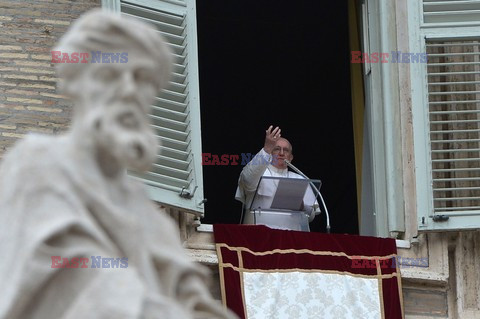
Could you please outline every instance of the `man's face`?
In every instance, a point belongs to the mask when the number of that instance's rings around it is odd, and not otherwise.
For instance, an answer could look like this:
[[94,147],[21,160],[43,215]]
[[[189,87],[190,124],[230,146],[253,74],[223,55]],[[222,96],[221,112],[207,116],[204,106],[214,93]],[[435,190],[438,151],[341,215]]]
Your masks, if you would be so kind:
[[150,106],[157,92],[156,72],[157,68],[153,60],[144,54],[129,50],[127,63],[89,63],[84,71],[70,84],[76,84],[79,95],[73,94],[75,98],[84,112],[81,116],[87,121],[89,131],[93,132],[95,143],[100,151],[105,152],[123,167],[134,170],[141,171],[148,169],[155,159],[158,146],[157,140],[148,120]]
[[289,161],[292,161],[293,157],[292,152],[292,148],[290,144],[286,139],[280,138],[276,143],[276,144],[272,152],[273,158],[273,166],[274,166],[280,169],[284,169],[287,168],[287,164],[285,163],[285,159]]

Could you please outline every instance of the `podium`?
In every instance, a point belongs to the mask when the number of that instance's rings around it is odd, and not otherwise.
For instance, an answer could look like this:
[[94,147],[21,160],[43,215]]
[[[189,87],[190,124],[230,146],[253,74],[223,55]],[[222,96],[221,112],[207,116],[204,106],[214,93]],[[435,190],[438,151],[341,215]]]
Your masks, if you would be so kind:
[[260,180],[250,208],[250,212],[253,216],[254,224],[259,225],[265,225],[271,228],[301,231],[309,232],[309,218],[319,206],[315,194],[313,187],[321,188],[321,180],[294,178],[263,176]]

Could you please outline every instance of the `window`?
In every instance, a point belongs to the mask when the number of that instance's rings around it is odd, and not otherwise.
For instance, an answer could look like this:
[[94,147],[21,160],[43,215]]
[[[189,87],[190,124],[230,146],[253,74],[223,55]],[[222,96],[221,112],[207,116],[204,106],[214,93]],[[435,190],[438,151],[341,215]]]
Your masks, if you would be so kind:
[[[202,223],[238,223],[241,215],[242,204],[234,199],[239,174],[247,161],[259,151],[263,145],[265,130],[270,124],[282,127],[282,135],[293,143],[294,164],[310,178],[322,180],[322,193],[330,213],[330,220],[333,232],[358,234],[358,222],[355,165],[353,147],[352,102],[350,94],[350,82],[348,8],[347,1],[324,1],[298,0],[294,2],[269,0],[265,1],[249,0],[236,1],[214,0],[197,0],[197,20],[198,32],[203,153],[212,155],[207,160],[212,164],[203,166],[206,202],[206,213]],[[214,165],[213,155],[219,158],[223,153],[239,157],[238,164]],[[321,214],[309,225],[312,231],[325,232],[325,214]]]
[[[236,184],[241,166],[201,166],[199,116],[196,39],[198,37],[206,73],[202,68],[202,120],[207,124],[202,127],[204,152],[215,154],[254,154],[260,149],[265,127],[270,121],[284,128],[294,143],[295,162],[313,178],[322,177],[324,184],[323,191],[329,208],[337,212],[331,219],[334,232],[358,233],[350,89],[347,14],[347,3],[318,4],[305,0],[292,5],[252,1],[237,3],[221,1],[197,1],[200,25],[209,27],[197,36],[195,18],[195,1],[104,0],[104,6],[154,23],[172,45],[180,62],[176,66],[175,84],[161,95],[154,106],[154,124],[165,145],[154,170],[142,177],[149,186],[153,199],[181,208],[187,200],[179,196],[182,187],[187,187],[199,199],[190,201],[190,210],[195,210],[197,203],[203,200],[203,191],[208,199],[205,223],[225,222],[238,223],[241,207],[234,199]],[[318,231],[324,231],[324,215],[316,219]],[[202,191],[202,169],[207,181]],[[227,144],[232,149],[216,147],[222,143]],[[206,60],[214,62],[215,73]],[[311,145],[302,143],[307,135]],[[320,8],[322,16],[327,18],[318,19]],[[232,220],[221,219],[228,215]],[[226,46],[233,41],[235,46]],[[208,188],[213,184],[217,189]],[[247,69],[248,76],[243,75]]]
[[419,230],[443,230],[480,228],[480,222],[480,46],[479,17],[480,1],[434,1],[424,0],[418,3],[410,3],[409,12],[409,26],[412,31],[410,43],[413,52],[427,52],[429,61],[425,64],[411,64],[413,87],[423,88],[415,91],[412,97],[414,122],[417,193],[417,209]]
[[169,86],[160,93],[152,107],[151,121],[162,144],[160,153],[152,170],[147,173],[135,176],[146,183],[149,194],[152,199],[177,208],[203,215],[203,185],[201,165],[200,113],[199,98],[196,35],[195,1],[187,0],[167,0],[163,1],[143,0],[126,1],[122,0],[103,0],[102,4],[106,8],[129,16],[133,16],[153,24],[163,36],[170,46],[175,58],[173,73]]

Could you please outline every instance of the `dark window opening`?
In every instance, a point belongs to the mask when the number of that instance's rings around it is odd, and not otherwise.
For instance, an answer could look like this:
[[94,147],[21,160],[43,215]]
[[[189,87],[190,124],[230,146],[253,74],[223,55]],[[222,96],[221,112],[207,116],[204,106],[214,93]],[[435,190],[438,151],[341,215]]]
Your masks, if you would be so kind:
[[[197,17],[202,127],[202,151],[220,156],[224,154],[240,156],[239,165],[221,165],[203,166],[204,190],[207,199],[204,223],[238,223],[241,215],[241,203],[234,199],[238,177],[242,169],[241,154],[255,154],[262,148],[265,130],[270,124],[282,127],[282,135],[293,144],[294,164],[311,178],[321,179],[323,184],[321,191],[330,213],[332,232],[358,234],[358,224],[350,85],[347,1],[313,1],[309,0],[285,1],[266,0],[262,1],[245,0],[239,1],[209,0],[197,2]],[[311,230],[323,232],[325,228],[325,217],[322,213],[310,224]]]

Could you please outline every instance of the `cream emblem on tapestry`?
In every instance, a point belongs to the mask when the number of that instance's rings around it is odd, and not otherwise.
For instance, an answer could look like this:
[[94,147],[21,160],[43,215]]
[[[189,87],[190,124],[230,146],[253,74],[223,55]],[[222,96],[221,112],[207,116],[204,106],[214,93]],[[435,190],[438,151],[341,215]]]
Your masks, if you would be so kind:
[[319,318],[330,319],[357,318],[382,319],[378,280],[374,278],[364,278],[345,275],[304,272],[284,272],[280,273],[250,272],[243,272],[246,310],[248,319],[266,319],[270,318],[281,319]]

